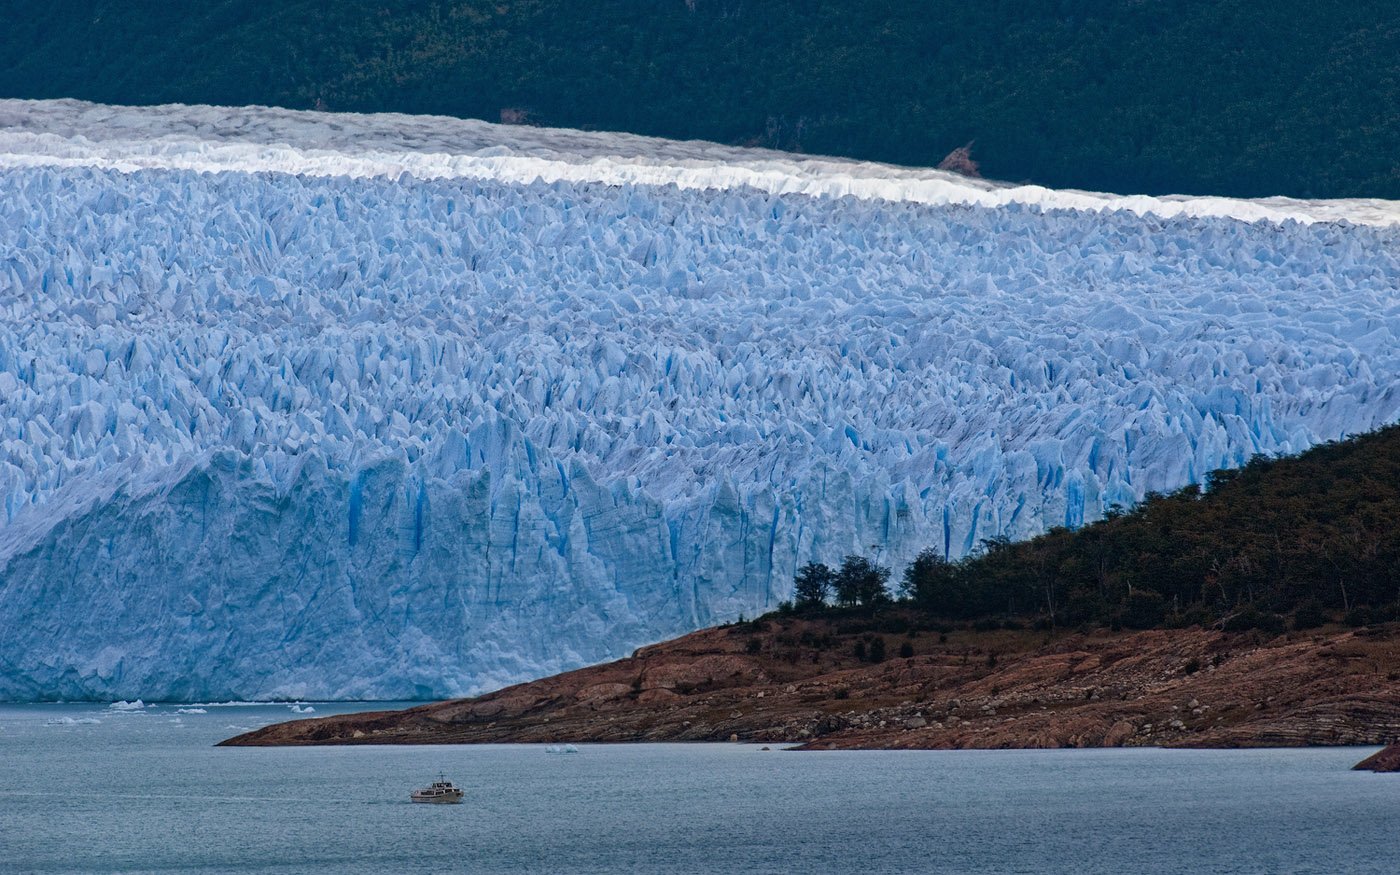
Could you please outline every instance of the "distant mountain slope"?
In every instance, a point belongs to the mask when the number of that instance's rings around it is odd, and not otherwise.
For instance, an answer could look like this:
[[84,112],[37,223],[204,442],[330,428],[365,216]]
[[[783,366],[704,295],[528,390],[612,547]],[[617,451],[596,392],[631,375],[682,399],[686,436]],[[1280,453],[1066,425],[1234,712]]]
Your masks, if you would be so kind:
[[970,140],[986,176],[1101,191],[1400,198],[1400,6],[1389,0],[1330,3],[1234,0],[1011,0],[993,4],[930,0],[849,0],[799,4],[768,0],[510,0],[400,3],[218,0],[172,8],[159,3],[63,2],[35,5],[0,1],[0,97],[76,97],[114,103],[191,102],[429,113],[630,131],[929,165]]

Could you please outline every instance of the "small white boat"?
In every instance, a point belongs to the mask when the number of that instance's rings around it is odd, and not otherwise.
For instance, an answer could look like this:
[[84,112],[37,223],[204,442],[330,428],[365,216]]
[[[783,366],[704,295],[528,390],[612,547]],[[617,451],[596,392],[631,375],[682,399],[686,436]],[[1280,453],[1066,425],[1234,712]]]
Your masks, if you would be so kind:
[[424,788],[413,791],[411,798],[412,802],[446,804],[461,803],[465,792],[441,776],[439,780]]

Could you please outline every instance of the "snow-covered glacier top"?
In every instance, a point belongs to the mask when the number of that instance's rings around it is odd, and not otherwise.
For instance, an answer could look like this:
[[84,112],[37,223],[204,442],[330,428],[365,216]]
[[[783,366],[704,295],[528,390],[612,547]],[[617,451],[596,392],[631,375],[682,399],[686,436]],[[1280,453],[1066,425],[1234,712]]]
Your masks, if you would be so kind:
[[896,564],[929,544],[958,557],[993,535],[1023,536],[1096,518],[1105,506],[1197,480],[1212,469],[1374,428],[1400,418],[1400,209],[1388,202],[1128,198],[986,184],[925,171],[634,137],[497,126],[461,120],[199,107],[113,108],[73,102],[0,102],[0,627],[13,632],[0,653],[0,698],[422,697],[464,693],[620,654],[643,642],[772,605],[787,594],[796,565],[876,546]]
[[338,114],[255,107],[182,106],[117,107],[72,100],[32,101],[0,99],[0,166],[91,166],[129,171],[152,168],[364,177],[408,174],[421,179],[476,178],[519,183],[571,181],[724,190],[742,186],[768,193],[994,207],[1016,204],[1080,210],[1126,210],[1140,214],[1230,217],[1250,221],[1341,221],[1377,225],[1400,224],[1400,202],[1375,199],[1302,200],[1283,197],[1255,199],[1131,196],[999,183],[933,170],[690,141],[681,142],[635,135],[493,124],[478,120],[396,114]]

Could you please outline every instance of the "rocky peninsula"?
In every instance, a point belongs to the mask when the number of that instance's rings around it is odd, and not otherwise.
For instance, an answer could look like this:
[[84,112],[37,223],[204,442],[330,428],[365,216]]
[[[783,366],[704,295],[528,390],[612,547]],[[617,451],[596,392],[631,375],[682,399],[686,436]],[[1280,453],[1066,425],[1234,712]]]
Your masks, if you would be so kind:
[[1354,768],[1355,770],[1381,772],[1400,772],[1400,744],[1392,744],[1358,763]]
[[920,628],[897,614],[879,618],[779,617],[709,629],[639,650],[628,658],[506,688],[486,695],[411,708],[295,721],[274,725],[224,741],[225,745],[280,745],[734,741],[799,744],[802,749],[962,749],[1141,746],[1232,747],[1383,744],[1400,737],[1400,623],[1351,629],[1338,626],[1276,635],[1255,631],[1230,633],[1203,628],[1072,632]]

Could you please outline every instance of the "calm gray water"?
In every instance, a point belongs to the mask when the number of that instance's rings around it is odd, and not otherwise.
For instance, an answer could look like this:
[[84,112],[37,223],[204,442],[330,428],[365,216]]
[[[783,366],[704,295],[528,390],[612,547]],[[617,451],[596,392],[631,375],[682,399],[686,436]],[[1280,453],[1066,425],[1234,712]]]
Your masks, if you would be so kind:
[[[1400,777],[1349,772],[1369,748],[1243,751],[864,752],[801,754],[741,745],[582,746],[577,754],[556,755],[539,746],[270,749],[214,749],[212,743],[244,728],[292,717],[288,706],[205,707],[206,714],[179,714],[175,705],[124,713],[90,705],[0,706],[0,870],[7,872],[585,872],[1328,873],[1400,873]],[[427,806],[408,803],[409,790],[434,778],[440,769],[469,790],[465,805]],[[355,709],[317,705],[319,714]]]

